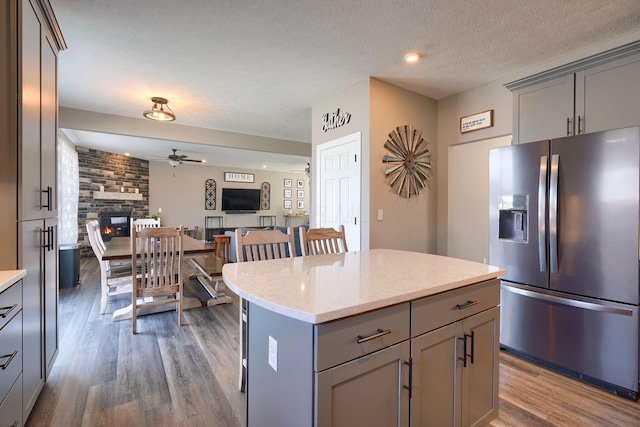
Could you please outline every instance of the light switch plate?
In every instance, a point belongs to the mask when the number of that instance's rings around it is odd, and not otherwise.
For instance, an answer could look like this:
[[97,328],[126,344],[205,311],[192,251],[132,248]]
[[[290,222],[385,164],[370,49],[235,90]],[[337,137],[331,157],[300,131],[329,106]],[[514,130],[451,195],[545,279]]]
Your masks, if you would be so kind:
[[382,221],[383,219],[383,209],[378,209],[377,213],[377,217],[378,221]]
[[277,342],[273,337],[269,336],[268,353],[268,362],[271,367],[277,372],[277,355],[278,349],[277,351],[278,344]]

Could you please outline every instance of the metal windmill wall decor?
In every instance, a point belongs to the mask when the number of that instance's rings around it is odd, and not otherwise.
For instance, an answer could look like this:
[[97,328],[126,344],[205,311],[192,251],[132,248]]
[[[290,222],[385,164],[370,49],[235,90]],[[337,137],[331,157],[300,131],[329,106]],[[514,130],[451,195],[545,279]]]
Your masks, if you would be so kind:
[[422,138],[422,132],[410,126],[401,126],[392,131],[384,146],[391,154],[383,156],[383,162],[390,166],[384,171],[391,187],[398,195],[407,198],[418,195],[431,178],[431,154],[427,146],[427,142]]

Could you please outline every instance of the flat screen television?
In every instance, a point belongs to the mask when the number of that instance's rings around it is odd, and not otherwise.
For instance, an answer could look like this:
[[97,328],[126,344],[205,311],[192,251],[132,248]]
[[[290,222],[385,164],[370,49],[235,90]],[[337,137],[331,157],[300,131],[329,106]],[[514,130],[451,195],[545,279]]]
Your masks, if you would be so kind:
[[222,191],[222,211],[233,213],[254,213],[260,209],[261,189],[223,188]]

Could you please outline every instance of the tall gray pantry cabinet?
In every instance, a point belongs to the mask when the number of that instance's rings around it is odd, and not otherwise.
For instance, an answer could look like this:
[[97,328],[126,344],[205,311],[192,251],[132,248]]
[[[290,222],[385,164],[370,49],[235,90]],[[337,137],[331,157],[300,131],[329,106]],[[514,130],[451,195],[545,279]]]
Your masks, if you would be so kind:
[[4,72],[0,74],[0,177],[0,195],[3,202],[0,206],[0,226],[4,234],[0,246],[0,269],[27,269],[27,274],[22,283],[23,295],[22,329],[23,347],[22,398],[23,422],[26,422],[49,373],[58,351],[58,323],[56,169],[57,121],[57,53],[66,47],[48,0],[4,0],[0,9],[0,64]]

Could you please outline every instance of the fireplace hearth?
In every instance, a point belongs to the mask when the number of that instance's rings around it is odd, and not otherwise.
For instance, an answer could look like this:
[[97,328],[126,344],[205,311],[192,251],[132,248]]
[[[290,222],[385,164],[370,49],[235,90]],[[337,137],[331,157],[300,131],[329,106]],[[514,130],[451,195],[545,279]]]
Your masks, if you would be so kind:
[[112,237],[130,237],[130,231],[131,211],[112,211],[110,212],[102,212],[99,216],[99,221],[101,233],[104,241],[110,241]]

